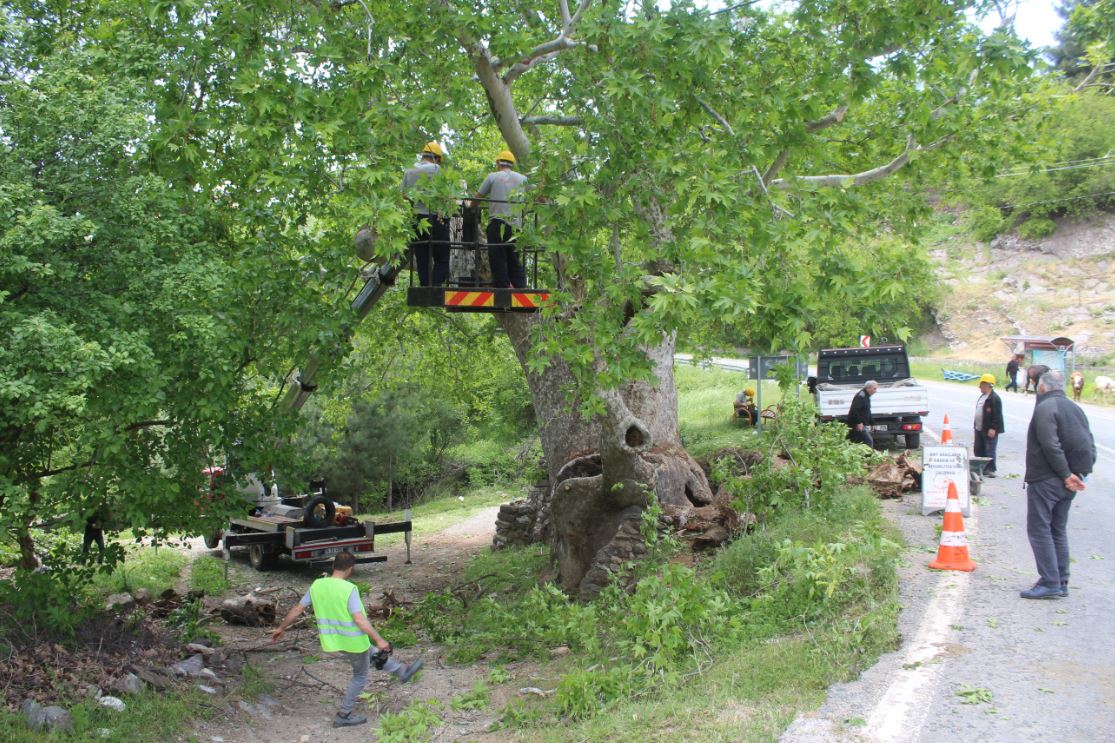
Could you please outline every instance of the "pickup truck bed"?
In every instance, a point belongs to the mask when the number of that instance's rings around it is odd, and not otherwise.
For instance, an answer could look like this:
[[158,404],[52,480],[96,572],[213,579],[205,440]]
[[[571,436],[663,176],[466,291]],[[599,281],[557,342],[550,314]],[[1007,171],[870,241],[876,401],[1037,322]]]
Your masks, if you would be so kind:
[[[928,415],[929,406],[927,389],[912,380],[903,380],[895,383],[881,384],[871,399],[871,407],[874,418],[899,415]],[[817,405],[820,416],[825,420],[842,420],[846,419],[853,397],[862,387],[858,385],[839,385],[827,383],[817,385]]]

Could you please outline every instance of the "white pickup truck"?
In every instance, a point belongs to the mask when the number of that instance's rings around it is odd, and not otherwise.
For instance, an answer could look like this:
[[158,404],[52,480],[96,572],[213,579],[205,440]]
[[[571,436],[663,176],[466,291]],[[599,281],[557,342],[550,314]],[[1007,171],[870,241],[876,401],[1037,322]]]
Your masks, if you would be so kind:
[[810,387],[814,394],[819,417],[825,421],[846,421],[852,399],[868,380],[875,380],[879,386],[871,401],[873,424],[872,436],[877,440],[903,438],[906,449],[919,448],[922,428],[922,418],[929,413],[928,390],[911,378],[907,353],[903,345],[890,345],[870,348],[823,349],[818,353],[817,376],[810,379]]

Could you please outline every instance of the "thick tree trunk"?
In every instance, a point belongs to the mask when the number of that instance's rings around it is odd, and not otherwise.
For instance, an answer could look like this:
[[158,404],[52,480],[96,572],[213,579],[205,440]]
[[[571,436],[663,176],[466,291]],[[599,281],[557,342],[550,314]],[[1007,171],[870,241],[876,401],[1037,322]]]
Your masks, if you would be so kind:
[[608,413],[600,419],[584,420],[564,395],[573,377],[568,366],[557,360],[541,374],[530,374],[526,366],[530,348],[530,325],[537,319],[514,315],[501,318],[526,374],[540,430],[551,488],[549,508],[551,546],[558,568],[558,580],[564,589],[586,599],[598,593],[625,564],[644,555],[641,531],[643,513],[653,497],[660,505],[683,509],[712,502],[712,493],[703,471],[681,445],[678,429],[676,389],[673,376],[674,337],[665,337],[659,345],[645,350],[655,368],[655,383],[631,382],[617,390],[603,392]]

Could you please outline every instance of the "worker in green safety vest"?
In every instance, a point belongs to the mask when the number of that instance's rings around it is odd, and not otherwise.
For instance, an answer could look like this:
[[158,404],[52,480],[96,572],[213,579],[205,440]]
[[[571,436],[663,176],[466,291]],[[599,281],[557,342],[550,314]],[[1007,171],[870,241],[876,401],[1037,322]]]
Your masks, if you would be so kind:
[[[353,675],[333,722],[333,727],[345,727],[366,723],[367,716],[352,713],[357,697],[362,692],[368,677],[370,663],[394,675],[402,682],[409,680],[423,665],[421,658],[407,665],[390,658],[391,645],[381,637],[368,620],[356,586],[348,580],[356,565],[353,553],[341,552],[334,559],[331,576],[317,579],[299,602],[286,615],[279,626],[271,634],[272,642],[277,642],[288,628],[298,619],[306,608],[312,606],[323,652],[339,652],[351,664]],[[376,646],[376,652],[372,654],[372,641]]]

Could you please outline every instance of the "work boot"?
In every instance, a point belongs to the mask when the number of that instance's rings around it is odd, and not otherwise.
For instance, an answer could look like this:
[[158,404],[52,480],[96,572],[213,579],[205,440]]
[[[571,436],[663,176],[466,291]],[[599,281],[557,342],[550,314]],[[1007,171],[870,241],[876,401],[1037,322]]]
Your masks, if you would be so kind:
[[1063,582],[1060,587],[1060,597],[1068,597],[1069,591],[1068,582]]
[[343,716],[339,713],[334,716],[333,727],[336,728],[360,725],[367,722],[367,717],[359,714],[351,713],[347,716]]
[[401,683],[405,683],[424,666],[424,662],[422,659],[418,659],[395,672],[396,677]]

